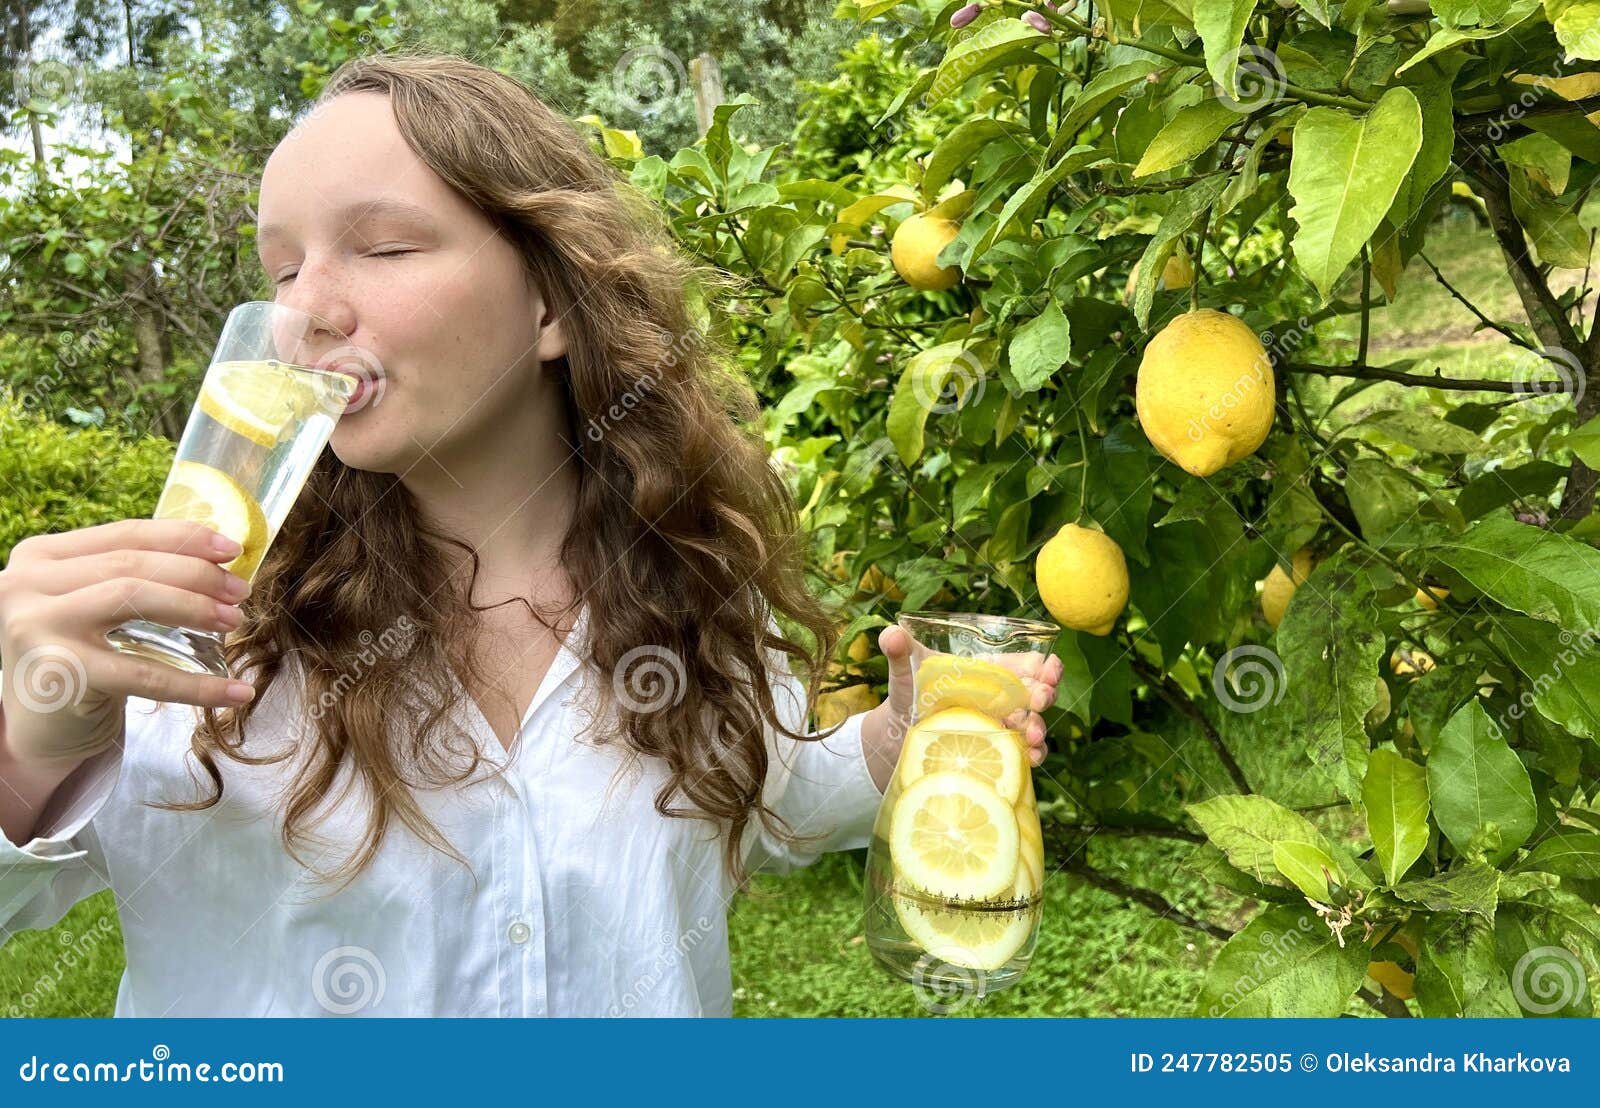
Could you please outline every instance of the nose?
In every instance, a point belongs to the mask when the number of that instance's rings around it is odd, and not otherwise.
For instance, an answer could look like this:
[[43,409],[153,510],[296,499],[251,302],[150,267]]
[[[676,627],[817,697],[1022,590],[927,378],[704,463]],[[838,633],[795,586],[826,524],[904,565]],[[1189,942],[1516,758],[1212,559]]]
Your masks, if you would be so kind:
[[319,355],[350,342],[357,325],[357,320],[347,280],[334,265],[322,263],[308,256],[287,287],[281,290],[276,301],[305,313],[314,318],[305,328],[304,343]]

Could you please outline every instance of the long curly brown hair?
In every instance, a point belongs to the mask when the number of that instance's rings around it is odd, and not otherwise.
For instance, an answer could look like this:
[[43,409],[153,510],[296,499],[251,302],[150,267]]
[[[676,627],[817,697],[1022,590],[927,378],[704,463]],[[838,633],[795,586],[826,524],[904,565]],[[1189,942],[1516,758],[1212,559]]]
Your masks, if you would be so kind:
[[[805,583],[805,551],[793,498],[760,438],[758,401],[707,311],[737,281],[679,252],[659,208],[629,186],[572,125],[512,78],[453,55],[402,54],[356,58],[337,69],[318,102],[355,90],[386,93],[407,144],[435,173],[488,216],[524,256],[529,277],[560,312],[568,346],[560,371],[580,477],[574,516],[560,548],[562,567],[588,611],[585,662],[596,674],[614,675],[637,647],[681,663],[681,696],[654,710],[600,680],[596,689],[614,711],[614,734],[639,755],[663,759],[671,774],[654,798],[664,816],[713,819],[724,827],[724,861],[736,885],[747,883],[740,844],[754,817],[779,839],[799,840],[760,797],[769,766],[765,729],[799,740],[775,712],[770,666],[787,654],[813,703],[839,631]],[[244,728],[289,659],[302,674],[316,734],[287,793],[282,828],[285,849],[321,879],[348,883],[369,864],[392,820],[466,865],[411,792],[465,781],[483,761],[473,743],[452,742],[445,719],[468,687],[486,687],[469,645],[483,608],[471,602],[478,556],[462,539],[425,525],[410,493],[395,475],[350,469],[329,451],[323,453],[255,577],[242,628],[227,640],[232,671],[254,681],[258,696],[242,708],[206,709],[191,745],[210,782],[210,795],[161,807],[200,811],[222,800],[219,754],[253,766],[279,761],[291,753],[246,753]],[[373,802],[360,846],[338,867],[322,871],[306,862],[323,803],[347,764]],[[438,588],[453,575],[446,545],[465,550],[473,570],[464,590]],[[418,722],[391,735],[391,718]]]

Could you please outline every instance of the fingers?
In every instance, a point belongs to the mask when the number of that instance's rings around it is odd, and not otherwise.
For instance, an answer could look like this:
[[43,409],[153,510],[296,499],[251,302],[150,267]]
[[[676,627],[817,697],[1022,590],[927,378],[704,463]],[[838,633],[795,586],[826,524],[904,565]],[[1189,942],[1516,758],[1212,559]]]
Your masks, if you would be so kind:
[[55,534],[33,536],[18,544],[18,549],[26,547],[30,555],[36,552],[47,560],[89,556],[126,548],[163,551],[194,556],[220,562],[229,561],[240,552],[239,546],[212,529],[193,521],[174,519],[129,519]]
[[187,590],[230,603],[237,603],[249,594],[249,584],[214,561],[190,556],[145,549],[121,549],[90,557],[73,558],[51,563],[47,572],[31,582],[42,595],[60,596],[116,578],[136,579]]
[[166,664],[137,658],[108,649],[95,652],[85,663],[91,687],[116,696],[134,696],[160,702],[175,702],[215,708],[236,707],[249,700],[251,696],[235,697],[228,694],[230,686],[250,687],[244,683],[214,676],[186,673]]
[[60,606],[48,625],[101,634],[129,618],[144,619],[163,624],[213,631],[231,630],[241,622],[242,614],[238,607],[186,589],[138,578],[123,577],[101,582],[76,591],[70,597],[40,602]]

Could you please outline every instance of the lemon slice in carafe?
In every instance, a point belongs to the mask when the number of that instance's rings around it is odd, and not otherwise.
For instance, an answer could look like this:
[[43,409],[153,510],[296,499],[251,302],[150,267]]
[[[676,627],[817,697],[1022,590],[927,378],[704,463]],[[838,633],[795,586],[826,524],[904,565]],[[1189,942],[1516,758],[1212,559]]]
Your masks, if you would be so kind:
[[226,472],[199,462],[181,460],[174,463],[153,518],[161,519],[185,519],[203,524],[241,544],[243,551],[223,567],[247,580],[252,577],[268,546],[269,526],[261,505],[251,493]]
[[1029,707],[1030,693],[1021,678],[1005,666],[982,659],[944,654],[932,654],[922,660],[915,673],[916,707],[919,716],[928,716],[950,708],[966,708],[990,715],[995,721],[1004,721],[1012,712]]
[[[911,941],[934,958],[952,965],[977,970],[998,970],[1017,954],[1027,942],[1040,918],[1039,906],[996,911],[942,908],[897,895],[893,899],[896,916]],[[1031,877],[1020,873],[1009,895],[1019,904],[1038,894],[1030,887]]]
[[910,886],[937,897],[956,900],[980,900],[1008,895],[1014,883],[1019,860],[1019,828],[1012,804],[984,782],[961,772],[933,772],[906,786],[896,802],[888,824],[891,862],[900,879]]
[[1028,770],[1019,735],[1016,731],[1000,729],[987,717],[961,710],[950,710],[936,715],[913,727],[907,736],[900,760],[902,784],[909,785],[933,772],[958,772],[986,781],[1010,806],[1019,802]]
[[199,394],[198,407],[218,423],[258,445],[270,448],[287,435],[319,405],[319,396],[304,374],[281,363],[269,361],[223,363],[213,368]]

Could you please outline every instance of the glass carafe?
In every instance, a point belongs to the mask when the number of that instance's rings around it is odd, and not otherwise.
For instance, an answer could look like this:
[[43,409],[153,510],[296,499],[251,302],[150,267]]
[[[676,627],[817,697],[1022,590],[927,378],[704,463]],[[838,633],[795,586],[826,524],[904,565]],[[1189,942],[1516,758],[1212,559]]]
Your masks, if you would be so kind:
[[877,816],[867,862],[865,936],[873,956],[892,973],[942,998],[980,996],[1015,983],[1026,968],[1036,942],[1042,913],[1043,843],[1025,737],[1022,733],[1036,681],[1061,629],[1049,622],[971,613],[914,612],[901,614],[896,623],[910,636],[915,698],[914,717]]

